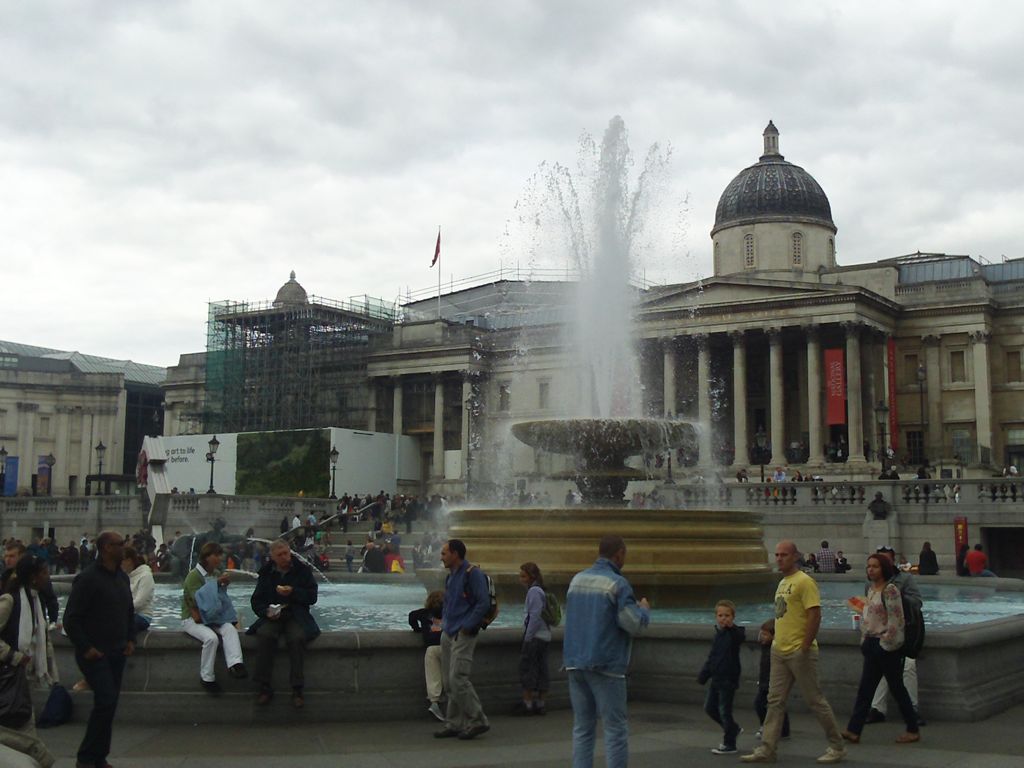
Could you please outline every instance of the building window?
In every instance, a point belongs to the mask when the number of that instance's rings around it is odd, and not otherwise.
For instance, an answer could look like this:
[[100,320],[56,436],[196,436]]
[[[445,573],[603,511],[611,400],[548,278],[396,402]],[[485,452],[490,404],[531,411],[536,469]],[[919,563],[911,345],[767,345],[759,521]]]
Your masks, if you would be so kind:
[[907,431],[906,436],[906,442],[909,459],[912,464],[919,464],[923,462],[924,456],[924,444],[922,431]]
[[745,268],[755,268],[755,249],[754,234],[747,234],[744,238],[744,258]]
[[721,269],[720,264],[720,243],[716,240],[714,244],[713,262],[714,270],[715,275],[720,274]]
[[38,437],[50,437],[50,417],[47,416],[39,417]]
[[963,350],[954,350],[950,352],[950,378],[951,382],[956,383],[966,382],[965,358],[965,354]]
[[973,442],[969,429],[953,429],[951,432],[952,448],[954,456],[958,458],[958,463],[963,464],[970,464],[974,462],[973,449]]
[[831,266],[835,266],[835,244],[833,238],[829,238],[828,243],[828,253],[829,263]]
[[540,381],[538,388],[538,406],[540,410],[547,410],[550,406],[549,399],[550,383],[546,381]]
[[14,355],[4,354],[0,354],[0,368],[16,368],[18,363],[18,357]]
[[510,410],[511,402],[511,396],[510,385],[506,383],[499,385],[499,411],[503,412],[507,412]]
[[906,354],[904,357],[904,363],[902,380],[904,385],[908,386],[912,385],[917,386],[918,384],[917,374],[919,363],[919,358],[917,354]]
[[792,264],[795,266],[802,266],[802,234],[798,232],[792,234]]
[[1006,379],[1007,383],[1019,383],[1022,381],[1021,358],[1021,352],[1019,351],[1008,351],[1006,354]]

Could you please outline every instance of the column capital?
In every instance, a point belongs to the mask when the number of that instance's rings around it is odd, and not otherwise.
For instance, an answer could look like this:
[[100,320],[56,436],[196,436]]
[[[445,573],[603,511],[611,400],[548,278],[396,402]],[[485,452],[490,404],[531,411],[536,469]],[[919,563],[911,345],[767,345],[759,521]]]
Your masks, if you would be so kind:
[[33,403],[18,401],[16,403],[16,407],[19,412],[37,412],[40,407],[38,403]]
[[54,408],[55,413],[60,414],[70,414],[75,412],[76,408],[75,406],[65,405],[59,405]]
[[816,342],[820,341],[822,330],[821,324],[816,323],[811,323],[800,326],[808,342]]
[[930,347],[938,346],[941,341],[941,336],[936,334],[929,334],[921,336],[921,342],[923,346]]
[[847,339],[854,338],[860,339],[867,326],[865,324],[858,321],[846,321],[841,323]]
[[774,346],[781,345],[783,329],[780,327],[769,327],[765,328],[765,332],[768,336],[770,345]]
[[992,338],[992,333],[985,330],[977,330],[969,333],[969,338],[972,344],[988,344]]
[[745,332],[742,330],[733,330],[728,334],[731,341],[734,346],[744,346],[746,342]]
[[706,351],[708,350],[710,342],[710,333],[697,333],[690,336],[695,342],[699,350]]
[[662,350],[667,352],[670,351],[676,351],[678,340],[678,336],[665,336],[657,338],[658,343]]

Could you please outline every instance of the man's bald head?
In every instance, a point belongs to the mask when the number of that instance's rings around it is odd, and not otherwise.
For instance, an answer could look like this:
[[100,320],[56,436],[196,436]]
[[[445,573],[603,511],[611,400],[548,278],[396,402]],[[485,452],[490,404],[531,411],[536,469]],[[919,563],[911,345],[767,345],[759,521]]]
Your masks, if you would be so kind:
[[794,542],[790,540],[782,540],[776,545],[775,552],[775,560],[779,572],[786,576],[790,575],[797,570],[797,561],[798,551]]

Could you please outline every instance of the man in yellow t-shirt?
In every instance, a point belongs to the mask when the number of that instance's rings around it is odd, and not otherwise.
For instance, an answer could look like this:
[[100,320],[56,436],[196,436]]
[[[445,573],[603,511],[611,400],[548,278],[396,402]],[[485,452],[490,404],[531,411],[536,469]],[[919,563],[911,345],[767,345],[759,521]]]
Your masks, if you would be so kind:
[[775,594],[776,634],[771,649],[771,666],[768,697],[768,711],[763,727],[762,744],[750,754],[740,757],[744,763],[770,763],[776,760],[776,749],[785,715],[785,704],[794,682],[798,685],[807,704],[816,716],[828,739],[828,749],[816,761],[825,764],[842,762],[846,755],[841,733],[830,705],[821,693],[817,672],[818,650],[816,639],[821,620],[820,596],[816,581],[797,567],[798,551],[793,541],[782,541],[776,546],[775,557],[777,567],[782,577]]

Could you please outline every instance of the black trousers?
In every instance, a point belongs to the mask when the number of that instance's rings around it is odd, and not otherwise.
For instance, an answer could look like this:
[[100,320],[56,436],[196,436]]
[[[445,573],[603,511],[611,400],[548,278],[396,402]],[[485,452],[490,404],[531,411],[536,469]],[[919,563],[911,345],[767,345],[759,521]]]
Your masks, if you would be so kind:
[[[768,687],[759,687],[754,702],[755,710],[759,719],[759,723],[763,726],[766,717],[768,704]],[[789,722],[788,711],[785,716],[780,736],[784,738],[790,736],[790,720]]]
[[299,623],[289,616],[283,616],[280,620],[268,620],[262,623],[256,632],[257,644],[257,656],[253,676],[254,681],[268,688],[272,687],[272,674],[274,655],[278,645],[278,639],[283,636],[287,647],[290,663],[290,673],[289,678],[291,687],[301,689],[304,685],[304,657],[306,645],[305,633]]
[[113,721],[115,716],[126,659],[122,652],[111,652],[96,660],[86,660],[82,654],[76,652],[76,661],[86,681],[93,692],[93,708],[90,714],[85,733],[77,753],[77,762],[87,765],[93,765],[102,768],[110,751]]
[[887,651],[881,647],[879,639],[875,637],[866,637],[861,646],[864,662],[855,704],[847,728],[851,732],[858,735],[862,732],[871,704],[874,693],[880,681],[884,677],[905,721],[907,731],[913,733],[919,732],[918,719],[911,700],[903,682],[904,656],[899,651],[893,652]]

